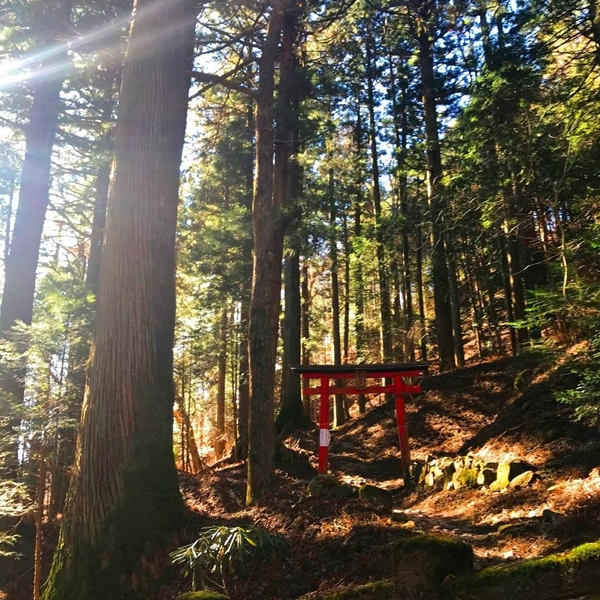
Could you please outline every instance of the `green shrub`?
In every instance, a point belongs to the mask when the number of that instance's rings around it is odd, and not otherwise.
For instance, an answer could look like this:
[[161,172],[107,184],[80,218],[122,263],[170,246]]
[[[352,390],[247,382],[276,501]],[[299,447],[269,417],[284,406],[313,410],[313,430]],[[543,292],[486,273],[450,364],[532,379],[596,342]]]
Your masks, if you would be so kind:
[[219,526],[203,528],[198,538],[194,543],[179,548],[170,554],[173,563],[183,565],[184,573],[192,575],[192,589],[204,588],[206,579],[210,581],[210,576],[215,576],[220,579],[224,587],[227,580],[238,575],[239,570],[253,560],[260,558],[270,558],[278,553],[287,551],[289,546],[284,537],[256,527],[236,527]]
[[575,419],[590,425],[596,426],[600,431],[600,335],[597,335],[592,341],[586,354],[571,371],[579,376],[579,382],[575,388],[557,393],[556,397],[559,402],[569,405],[574,409]]

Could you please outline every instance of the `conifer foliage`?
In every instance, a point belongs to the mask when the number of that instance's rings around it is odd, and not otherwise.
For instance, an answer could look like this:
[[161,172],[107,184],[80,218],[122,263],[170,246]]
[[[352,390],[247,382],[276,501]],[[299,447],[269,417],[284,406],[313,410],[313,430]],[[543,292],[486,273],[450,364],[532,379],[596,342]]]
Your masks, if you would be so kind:
[[[303,2],[299,0],[236,3],[184,0],[122,0],[16,1],[0,12],[0,228],[3,274],[0,313],[0,487],[11,508],[5,519],[35,510],[40,556],[44,523],[62,521],[62,532],[44,598],[143,598],[165,564],[182,514],[176,469],[195,472],[216,461],[247,461],[247,502],[255,503],[268,494],[282,439],[296,427],[310,426],[316,410],[289,369],[290,364],[432,361],[443,371],[463,366],[467,361],[512,354],[542,343],[560,349],[577,342],[587,349],[573,367],[579,386],[558,398],[584,423],[597,426],[598,316],[600,312],[600,20],[596,0],[463,1]],[[338,395],[331,416],[338,426],[366,408]],[[38,560],[33,597],[40,598],[42,577]]]

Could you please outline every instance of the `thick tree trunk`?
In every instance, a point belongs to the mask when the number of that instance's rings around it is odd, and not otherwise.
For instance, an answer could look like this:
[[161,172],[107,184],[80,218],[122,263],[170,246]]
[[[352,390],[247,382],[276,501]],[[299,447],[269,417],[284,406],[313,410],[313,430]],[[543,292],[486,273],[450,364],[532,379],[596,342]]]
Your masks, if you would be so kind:
[[[30,326],[32,320],[36,275],[42,232],[49,200],[51,161],[60,103],[60,95],[64,76],[57,73],[52,64],[42,64],[42,71],[47,68],[54,73],[48,76],[40,76],[33,92],[33,101],[28,125],[25,134],[25,157],[22,167],[18,202],[8,255],[5,262],[5,276],[0,315],[0,338],[10,340],[12,329],[18,321]],[[25,363],[7,373],[0,379],[1,395],[0,405],[5,404],[2,410],[5,416],[16,415],[24,397]],[[18,416],[13,416],[0,430],[0,435],[3,439],[3,451],[6,455],[4,475],[12,479],[17,477],[19,464],[18,451],[18,435],[16,431],[20,423]],[[66,52],[53,59],[58,62],[67,60]],[[18,352],[24,352],[26,348],[17,347]]]
[[[101,260],[107,209],[111,167],[113,156],[114,128],[112,127],[115,98],[115,85],[117,78],[117,72],[115,68],[107,78],[107,86],[103,102],[101,121],[109,129],[98,145],[97,151],[102,161],[96,175],[94,209],[90,239],[90,249],[85,278],[85,288],[96,297],[99,289]],[[63,512],[69,482],[69,473],[75,459],[76,429],[73,425],[69,427],[61,427],[57,433],[57,446],[54,467],[52,471],[52,492],[50,512],[54,514]],[[81,334],[72,349],[67,382],[69,393],[73,399],[68,408],[68,415],[75,423],[79,422],[85,389],[86,368],[90,350],[90,337],[86,331]]]
[[286,227],[290,248],[285,263],[285,273],[284,277],[285,297],[284,318],[282,330],[283,339],[282,384],[280,409],[276,421],[276,431],[279,436],[284,436],[304,423],[306,419],[302,397],[300,378],[298,374],[291,371],[290,366],[300,364],[301,358],[301,320],[300,263],[301,244],[299,227],[301,220],[301,210],[299,199],[303,184],[303,172],[297,158],[300,147],[300,139],[299,108],[301,100],[297,83],[299,72],[299,63],[295,49],[297,44],[300,12],[295,7],[288,10],[285,15],[282,30],[282,46],[278,106],[278,142],[276,142],[276,166],[282,162],[281,177],[277,178],[281,188],[281,198],[277,203],[289,205],[290,218]]
[[115,174],[111,191],[96,323],[96,340],[90,363],[88,387],[82,413],[81,433],[70,496],[52,569],[43,597],[47,600],[85,600],[148,598],[161,566],[167,563],[165,549],[182,520],[182,506],[172,448],[173,400],[173,348],[175,313],[175,248],[180,160],[184,138],[189,81],[187,63],[194,27],[194,16],[187,0],[164,2],[137,0],[126,57],[115,140]]
[[[57,76],[39,81],[33,93],[33,102],[29,124],[26,131],[25,154],[22,170],[18,205],[10,245],[10,251],[6,261],[4,289],[0,311],[0,333],[5,336],[18,320],[31,325],[36,274],[42,231],[49,199],[51,159],[55,136],[63,78]],[[66,54],[60,57],[66,60]]]
[[273,117],[275,66],[284,18],[290,0],[277,0],[272,11],[259,64],[259,79],[256,120],[256,171],[253,206],[254,232],[254,259],[252,297],[251,301],[249,347],[251,382],[251,398],[249,418],[248,479],[246,499],[247,503],[254,503],[267,492],[273,473],[273,460],[275,444],[274,401],[275,352],[280,306],[281,274],[283,247],[283,226],[280,205],[276,203],[273,186],[273,147],[274,143]]
[[100,279],[100,272],[102,252],[106,222],[111,167],[114,154],[114,128],[110,126],[113,121],[113,116],[115,101],[115,86],[120,78],[118,69],[112,69],[107,77],[107,86],[103,102],[101,119],[103,124],[109,128],[106,134],[100,142],[98,152],[102,160],[96,176],[95,197],[93,218],[90,236],[90,248],[86,276],[86,288],[97,296]]
[[431,267],[434,296],[436,331],[441,371],[455,368],[454,343],[448,272],[444,235],[442,189],[442,165],[439,138],[435,91],[433,52],[432,44],[427,27],[424,25],[418,35],[420,72],[421,72],[427,148],[427,188],[431,223],[432,261]]

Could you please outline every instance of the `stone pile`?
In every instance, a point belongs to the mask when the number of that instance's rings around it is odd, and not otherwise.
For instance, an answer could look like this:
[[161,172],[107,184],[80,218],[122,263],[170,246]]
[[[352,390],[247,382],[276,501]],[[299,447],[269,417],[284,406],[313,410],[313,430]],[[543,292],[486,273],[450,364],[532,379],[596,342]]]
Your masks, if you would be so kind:
[[455,457],[447,456],[428,456],[424,462],[414,462],[411,468],[411,474],[413,481],[429,490],[458,490],[462,488],[468,488],[485,487],[493,491],[500,491],[510,488],[525,487],[533,481],[535,476],[531,466],[522,461],[498,462],[491,462],[468,455]]

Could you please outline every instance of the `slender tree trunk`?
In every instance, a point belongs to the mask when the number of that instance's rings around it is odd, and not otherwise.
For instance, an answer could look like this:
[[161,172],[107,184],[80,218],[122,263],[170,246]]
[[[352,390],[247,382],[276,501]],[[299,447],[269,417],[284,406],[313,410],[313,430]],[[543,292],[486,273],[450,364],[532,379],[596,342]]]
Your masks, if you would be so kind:
[[5,228],[4,254],[3,258],[5,266],[8,259],[10,249],[11,229],[11,224],[13,213],[14,199],[16,187],[16,174],[11,179],[8,196],[8,203],[6,215]]
[[420,353],[422,361],[426,361],[428,356],[427,349],[427,331],[425,305],[424,297],[423,276],[423,242],[422,225],[419,221],[417,228],[416,250],[415,254],[416,270],[416,281],[418,300],[420,332]]
[[454,342],[454,351],[456,363],[458,367],[464,367],[465,361],[462,332],[462,324],[460,308],[460,301],[458,277],[458,269],[453,249],[454,243],[446,238],[447,263],[452,319],[452,323]]
[[46,488],[46,475],[47,471],[45,445],[42,439],[40,451],[38,475],[38,481],[36,493],[35,525],[36,529],[34,556],[33,600],[40,600],[41,595],[42,573],[43,528],[45,502]]
[[[338,268],[338,258],[336,229],[337,225],[337,210],[334,185],[334,173],[332,167],[328,173],[329,185],[330,221],[330,245],[331,281],[331,305],[334,365],[341,365],[341,342],[340,319],[340,302]],[[346,416],[344,399],[344,395],[336,394],[334,404],[334,426],[338,427],[346,422]],[[337,379],[337,384],[342,383]]]
[[[250,397],[249,336],[250,306],[252,290],[252,252],[253,240],[251,239],[243,248],[244,263],[240,299],[240,328],[241,332],[238,350],[239,369],[238,382],[238,435],[235,448],[235,455],[237,460],[243,460],[247,458],[248,450],[248,435]],[[247,226],[251,231],[254,167],[254,153],[250,151],[246,157],[244,166],[245,176],[245,187],[244,202],[248,217]],[[246,130],[249,147],[253,150],[255,127],[253,104],[249,104],[247,112],[247,126]]]
[[452,324],[452,314],[444,234],[442,188],[442,167],[435,93],[435,84],[432,42],[426,25],[423,25],[418,35],[419,51],[419,61],[421,74],[426,133],[427,175],[427,188],[431,223],[432,261],[432,279],[434,291],[434,298],[436,330],[441,371],[455,368],[454,349],[454,338]]
[[284,287],[285,285],[283,332],[283,353],[282,392],[280,410],[276,422],[276,430],[278,434],[287,433],[301,423],[305,415],[301,391],[300,376],[291,370],[290,365],[298,365],[301,361],[301,307],[300,284],[300,266],[299,249],[295,247],[286,258],[284,269]]
[[396,78],[395,67],[391,53],[388,57],[390,74],[390,82],[394,120],[395,153],[396,157],[396,175],[398,190],[400,212],[402,219],[401,249],[402,253],[402,283],[401,287],[405,335],[404,354],[414,361],[414,346],[411,334],[414,318],[412,303],[412,285],[410,267],[410,254],[409,231],[412,225],[408,208],[408,181],[405,168],[405,158],[408,147],[407,81],[405,77],[400,77],[400,106],[396,94]]
[[236,445],[236,456],[237,460],[243,460],[247,458],[248,444],[248,433],[250,398],[250,389],[248,335],[249,314],[250,310],[249,301],[244,297],[241,304],[240,321],[241,333],[238,352],[239,352],[239,376],[238,399],[239,406],[238,413],[238,431],[239,433]]
[[280,307],[281,271],[283,248],[283,227],[281,215],[281,206],[276,202],[282,198],[274,195],[273,176],[273,115],[275,64],[285,15],[290,0],[277,0],[273,7],[259,64],[259,78],[256,120],[256,172],[253,207],[254,229],[254,260],[252,298],[251,302],[249,347],[251,382],[251,396],[249,428],[248,475],[246,501],[250,504],[261,498],[268,489],[273,473],[273,458],[275,445],[274,402],[275,351]]
[[[310,323],[310,306],[311,302],[308,278],[309,278],[308,265],[304,261],[301,267],[301,355],[302,365],[309,365],[311,359],[309,347]],[[306,395],[303,402],[306,415],[312,420],[311,403],[310,396]],[[309,381],[303,378],[302,383],[303,389],[309,387]]]
[[[364,328],[365,308],[365,300],[362,255],[354,250],[354,290],[355,312],[356,361],[359,365],[365,361],[365,332]],[[358,164],[356,182],[355,181],[356,194],[354,200],[354,240],[358,241],[362,236],[362,215],[364,199],[363,188],[363,173],[361,164],[363,151],[363,134],[361,124],[360,98],[357,98],[357,113],[354,136],[355,153]],[[366,410],[366,398],[365,394],[358,394],[358,401],[359,414],[364,414]]]
[[343,313],[344,317],[343,336],[343,363],[347,364],[349,359],[350,341],[350,288],[351,271],[350,267],[351,263],[351,246],[349,237],[348,222],[348,215],[345,209],[343,216],[343,234],[344,256],[344,292]]
[[[182,449],[182,460],[184,453],[184,445],[185,447],[185,453],[190,455],[191,461],[191,473],[198,473],[202,468],[202,461],[198,449],[193,428],[188,410],[186,406],[186,402],[184,398],[178,398],[177,403],[180,409],[174,411],[174,417],[178,424],[182,432],[185,432],[181,439],[185,440],[181,443]],[[183,470],[189,470],[184,468]]]
[[[512,295],[512,290],[507,249],[507,239],[501,235],[499,239],[500,249],[500,257],[504,295],[506,315],[508,323],[513,323],[515,319]],[[513,356],[517,356],[519,347],[515,326],[511,325],[509,326],[511,345],[511,349]]]
[[186,0],[161,1],[137,0],[125,63],[115,139],[115,174],[111,191],[96,323],[96,338],[89,369],[89,382],[82,412],[81,432],[71,491],[49,580],[43,593],[44,600],[85,600],[148,598],[157,585],[156,574],[168,559],[163,551],[182,522],[183,510],[173,455],[172,434],[174,392],[173,379],[173,351],[175,315],[175,249],[180,161],[184,138],[189,81],[187,68],[195,21],[191,6]]
[[374,52],[372,35],[369,31],[366,47],[367,100],[368,104],[370,147],[371,151],[373,191],[373,203],[375,215],[376,250],[378,269],[381,324],[382,356],[384,363],[392,360],[393,341],[392,336],[392,321],[388,270],[386,261],[385,242],[382,221],[381,198],[379,166],[375,112],[373,64],[373,58]]
[[219,328],[219,344],[218,367],[217,394],[216,434],[217,435],[214,446],[215,456],[218,461],[223,455],[225,444],[225,415],[226,393],[227,355],[227,338],[228,320],[227,307],[222,310]]

